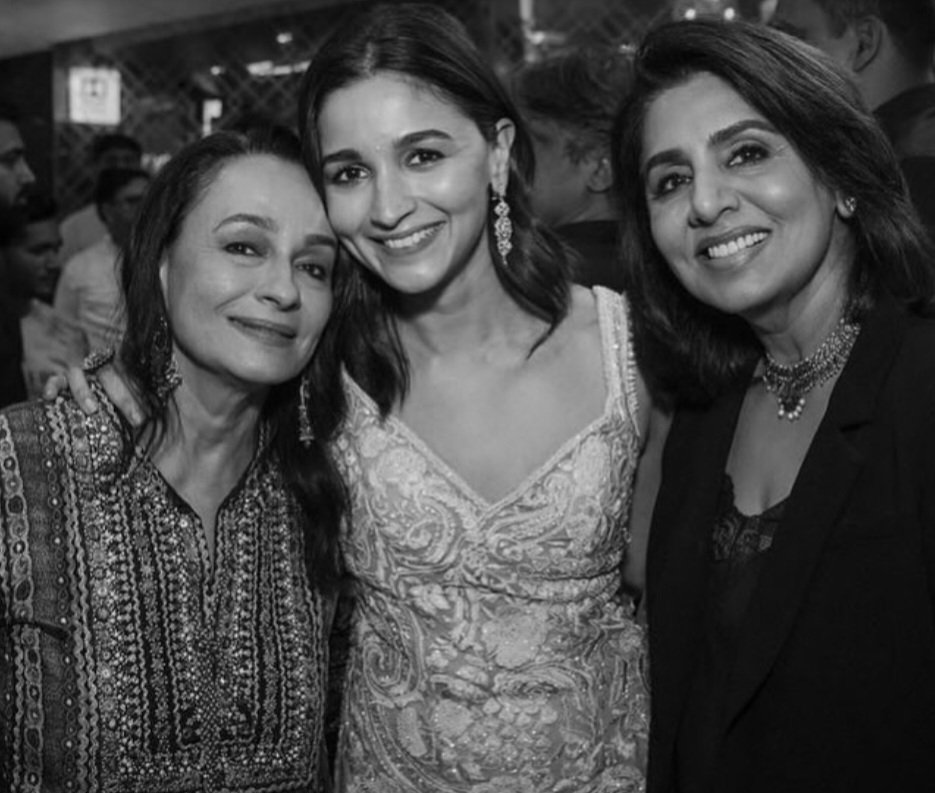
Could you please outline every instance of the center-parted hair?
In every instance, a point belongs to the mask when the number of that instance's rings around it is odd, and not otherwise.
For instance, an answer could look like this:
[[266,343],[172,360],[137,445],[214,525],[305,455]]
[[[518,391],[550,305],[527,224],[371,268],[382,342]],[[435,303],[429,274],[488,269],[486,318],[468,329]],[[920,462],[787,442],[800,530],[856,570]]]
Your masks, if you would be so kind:
[[[303,80],[299,108],[299,126],[306,163],[317,185],[322,189],[321,156],[318,137],[318,117],[325,101],[334,91],[381,73],[396,74],[430,90],[441,100],[449,103],[476,125],[488,143],[496,139],[496,123],[505,117],[516,125],[506,197],[514,229],[508,267],[504,267],[496,250],[492,211],[488,213],[488,237],[496,274],[511,298],[525,310],[549,323],[549,334],[566,314],[569,299],[568,262],[563,247],[533,219],[528,207],[527,187],[533,175],[534,161],[531,141],[512,99],[489,63],[454,17],[434,5],[412,3],[374,6],[348,19],[333,31],[312,59]],[[350,301],[339,307],[344,362],[354,379],[374,398],[384,414],[405,395],[408,385],[408,363],[393,322],[396,297],[377,277],[355,266]]]
[[[158,397],[160,374],[166,367],[165,349],[154,341],[171,326],[159,278],[160,265],[180,234],[185,220],[225,166],[247,156],[266,155],[302,166],[300,147],[294,134],[277,128],[249,133],[217,132],[185,147],[164,166],[153,179],[143,200],[127,246],[121,256],[120,271],[128,325],[118,355],[148,418],[139,432],[126,431],[128,449],[141,438],[152,446],[163,437],[172,400]],[[310,419],[315,439],[308,449],[298,439],[299,376],[272,388],[263,407],[260,419],[269,427],[272,453],[276,455],[283,475],[304,513],[307,557],[313,585],[328,589],[337,584],[340,570],[337,537],[345,503],[344,489],[327,447],[343,418],[344,404],[333,322],[328,322],[308,368],[310,388]],[[340,265],[335,271],[333,287],[337,296],[343,284]]]
[[648,107],[660,94],[702,72],[719,76],[788,140],[816,180],[841,195],[856,198],[857,212],[848,222],[857,248],[848,295],[857,311],[866,311],[883,292],[917,310],[928,309],[935,294],[935,274],[926,236],[912,206],[892,148],[845,73],[823,54],[782,32],[749,23],[697,20],[666,24],[648,33],[634,60],[634,88],[620,112],[614,134],[613,160],[620,203],[630,209],[622,216],[622,255],[634,308],[637,344],[643,370],[659,394],[686,400],[708,399],[739,378],[762,352],[746,322],[697,302],[681,285],[653,242],[642,170],[644,128]]

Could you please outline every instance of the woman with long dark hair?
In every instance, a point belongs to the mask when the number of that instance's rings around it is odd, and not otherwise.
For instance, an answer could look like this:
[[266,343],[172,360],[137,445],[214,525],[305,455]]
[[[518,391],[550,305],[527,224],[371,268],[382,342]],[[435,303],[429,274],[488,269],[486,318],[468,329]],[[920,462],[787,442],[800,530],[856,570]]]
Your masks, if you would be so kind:
[[354,259],[352,300],[337,310],[339,338],[347,371],[348,419],[336,447],[351,499],[349,528],[342,543],[348,570],[357,580],[357,600],[338,760],[337,786],[350,791],[619,791],[640,789],[647,727],[642,633],[619,586],[636,462],[644,442],[650,404],[631,354],[626,300],[611,292],[570,287],[564,250],[530,217],[526,190],[532,166],[531,143],[515,107],[491,68],[455,19],[436,7],[404,4],[376,7],[340,26],[313,57],[301,91],[300,122],[309,170],[321,188],[335,234]]
[[96,394],[101,409],[87,417],[70,398],[9,408],[0,414],[0,785],[5,790],[152,790],[317,791],[327,780],[322,741],[329,615],[339,571],[337,537],[345,496],[327,446],[341,419],[343,400],[329,323],[338,247],[319,198],[300,161],[298,141],[290,134],[215,134],[184,149],[153,179],[122,261],[123,290],[129,321],[118,355],[130,389],[145,409],[146,420],[135,429],[125,422],[101,389]]

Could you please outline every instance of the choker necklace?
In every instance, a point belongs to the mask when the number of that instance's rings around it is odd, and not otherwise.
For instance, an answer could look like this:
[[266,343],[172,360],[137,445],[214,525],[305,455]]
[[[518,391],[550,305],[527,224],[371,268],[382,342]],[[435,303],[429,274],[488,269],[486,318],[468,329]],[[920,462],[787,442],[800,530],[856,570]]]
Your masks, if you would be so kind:
[[805,404],[805,395],[837,374],[844,366],[859,333],[860,323],[849,318],[847,312],[813,354],[791,365],[780,364],[768,353],[764,353],[764,363],[763,380],[766,390],[776,397],[778,404],[778,418],[794,421],[801,417]]

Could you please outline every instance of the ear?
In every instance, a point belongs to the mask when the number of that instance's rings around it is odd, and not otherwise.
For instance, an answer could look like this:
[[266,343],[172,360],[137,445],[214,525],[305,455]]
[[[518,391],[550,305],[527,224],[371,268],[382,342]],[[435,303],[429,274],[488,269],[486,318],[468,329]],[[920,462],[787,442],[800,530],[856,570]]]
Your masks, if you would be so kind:
[[515,126],[512,120],[503,117],[496,123],[494,140],[490,147],[490,182],[495,191],[499,193],[505,193],[508,185],[510,168],[510,155],[515,136]]
[[167,287],[168,253],[164,253],[159,265],[159,279],[164,303],[167,308],[168,306]]
[[589,168],[586,183],[588,191],[594,193],[604,193],[611,189],[613,182],[613,175],[609,155],[608,157],[605,152],[594,157],[589,164]]
[[855,37],[856,48],[853,54],[852,68],[857,73],[861,72],[874,61],[881,49],[887,34],[886,26],[880,18],[876,16],[868,15],[857,20],[853,26]]
[[839,217],[844,220],[848,220],[853,217],[857,209],[857,200],[852,196],[848,196],[841,194],[836,194],[835,199],[835,208]]

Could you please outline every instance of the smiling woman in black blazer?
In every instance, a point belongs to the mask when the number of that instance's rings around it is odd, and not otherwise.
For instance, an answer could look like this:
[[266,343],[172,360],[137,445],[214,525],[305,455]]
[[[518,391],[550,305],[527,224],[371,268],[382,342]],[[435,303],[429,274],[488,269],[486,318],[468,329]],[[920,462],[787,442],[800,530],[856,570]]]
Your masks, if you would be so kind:
[[624,207],[624,244],[644,368],[676,406],[650,537],[647,586],[653,701],[649,787],[656,793],[935,791],[935,320],[930,318],[934,283],[931,257],[889,146],[842,73],[817,52],[778,32],[741,23],[697,21],[671,24],[650,33],[635,59],[636,85],[620,116],[614,146]]

